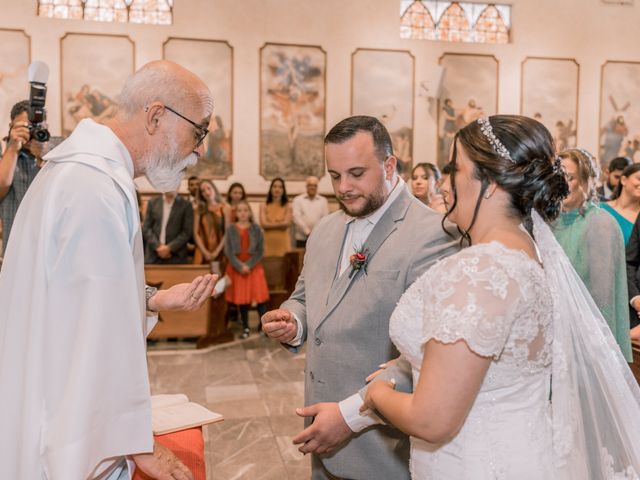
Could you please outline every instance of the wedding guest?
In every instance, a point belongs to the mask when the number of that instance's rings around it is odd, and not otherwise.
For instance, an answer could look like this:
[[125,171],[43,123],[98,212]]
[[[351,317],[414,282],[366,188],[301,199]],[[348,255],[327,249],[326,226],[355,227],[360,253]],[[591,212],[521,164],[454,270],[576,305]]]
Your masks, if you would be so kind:
[[197,247],[194,256],[194,264],[204,264],[221,260],[224,245],[225,219],[225,205],[217,188],[211,180],[201,180],[197,196],[197,201],[198,207],[195,212],[193,229],[195,243]]
[[254,223],[250,206],[246,200],[241,200],[236,205],[236,222],[230,225],[225,235],[225,254],[229,262],[225,271],[231,280],[231,285],[225,291],[226,300],[238,306],[240,313],[243,329],[242,338],[247,338],[250,333],[248,319],[249,310],[252,304],[256,302],[258,312],[261,317],[266,311],[266,302],[270,299],[264,270],[262,264],[264,240],[260,226]]
[[439,171],[435,165],[428,163],[419,163],[413,168],[411,176],[411,185],[414,196],[427,206],[432,209],[441,213],[445,213],[446,211],[442,197],[438,190],[437,185],[441,176]]
[[623,170],[618,185],[611,200],[602,204],[603,209],[610,213],[616,220],[623,234],[625,245],[627,244],[634,224],[640,211],[640,164],[633,164]]
[[628,290],[630,302],[629,312],[630,328],[631,328],[630,335],[632,340],[636,341],[640,341],[640,215],[634,225],[626,250],[627,280]]
[[196,176],[190,176],[188,180],[189,202],[190,202],[195,213],[198,208],[198,197],[199,193],[200,179]]
[[281,257],[291,250],[291,236],[290,229],[293,222],[292,209],[287,196],[285,183],[282,178],[275,178],[271,182],[265,203],[260,206],[260,223],[264,231],[264,250],[265,256],[277,256]]
[[597,190],[600,201],[607,201],[611,199],[616,188],[619,183],[620,178],[624,169],[631,165],[633,163],[629,157],[617,157],[612,159],[608,166],[604,171],[605,179],[603,183]]
[[149,201],[142,231],[145,245],[145,264],[187,264],[188,249],[187,244],[193,233],[193,211],[190,203],[174,192],[167,192]]
[[295,226],[295,239],[297,248],[305,248],[307,240],[314,226],[325,216],[329,214],[327,199],[323,196],[318,194],[318,177],[311,176],[306,179],[306,193],[296,196],[292,202],[293,219]]
[[230,185],[226,198],[227,202],[225,217],[227,225],[236,221],[235,214],[235,208],[238,203],[246,200],[246,194],[244,186],[240,182],[235,182]]
[[606,320],[627,361],[633,361],[629,335],[629,312],[626,271],[623,237],[613,218],[598,206],[595,188],[599,173],[597,161],[588,151],[581,149],[568,149],[559,154],[569,187],[569,195],[563,200],[562,211],[552,226],[554,234]]

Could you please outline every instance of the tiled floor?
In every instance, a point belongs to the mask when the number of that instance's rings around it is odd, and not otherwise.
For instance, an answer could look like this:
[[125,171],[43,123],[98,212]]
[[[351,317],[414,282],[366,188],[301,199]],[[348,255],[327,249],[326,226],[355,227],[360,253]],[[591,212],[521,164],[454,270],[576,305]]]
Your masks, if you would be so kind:
[[310,475],[310,458],[302,455],[292,443],[292,438],[303,429],[303,420],[295,415],[294,408],[303,405],[304,354],[294,355],[286,351],[274,342],[254,333],[250,339],[201,351],[191,350],[162,351],[154,350],[148,354],[152,393],[184,393],[192,400],[224,415],[225,421],[204,428],[208,480],[307,480]]

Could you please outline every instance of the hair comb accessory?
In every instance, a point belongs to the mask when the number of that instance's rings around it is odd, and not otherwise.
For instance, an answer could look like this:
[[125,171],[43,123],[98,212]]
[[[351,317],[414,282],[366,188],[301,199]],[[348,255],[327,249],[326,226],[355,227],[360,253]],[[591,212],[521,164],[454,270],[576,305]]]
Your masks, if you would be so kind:
[[515,163],[511,157],[508,151],[502,143],[497,137],[494,133],[488,117],[481,117],[476,121],[480,126],[482,132],[492,146],[496,153],[503,158]]
[[560,156],[556,156],[553,161],[552,167],[554,173],[558,173],[562,171],[562,167],[561,158]]

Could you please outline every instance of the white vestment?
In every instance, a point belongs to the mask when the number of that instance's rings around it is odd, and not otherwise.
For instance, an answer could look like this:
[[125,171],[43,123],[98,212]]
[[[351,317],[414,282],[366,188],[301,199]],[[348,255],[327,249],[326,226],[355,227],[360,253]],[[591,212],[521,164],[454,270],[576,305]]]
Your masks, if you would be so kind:
[[1,477],[14,480],[65,479],[77,480],[95,477],[109,469],[125,455],[153,451],[153,442],[145,340],[146,336],[143,254],[138,207],[134,189],[132,160],[126,148],[109,128],[84,119],[69,138],[45,157],[47,163],[29,189],[18,211],[0,275],[0,467]]

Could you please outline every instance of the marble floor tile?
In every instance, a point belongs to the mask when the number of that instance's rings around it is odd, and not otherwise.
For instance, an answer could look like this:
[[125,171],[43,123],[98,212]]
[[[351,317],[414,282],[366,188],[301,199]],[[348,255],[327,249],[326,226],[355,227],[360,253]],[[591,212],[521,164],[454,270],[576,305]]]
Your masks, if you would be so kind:
[[[277,343],[254,333],[249,339],[200,351],[184,350],[150,352],[148,356],[149,371],[152,393],[184,393],[191,399],[225,416],[225,421],[207,426],[203,430],[208,475],[206,480],[305,480],[310,478],[310,457],[300,454],[291,441],[304,427],[302,419],[295,414],[295,408],[304,405],[304,352],[294,355],[284,349]],[[252,324],[257,325],[257,317],[253,317]]]

